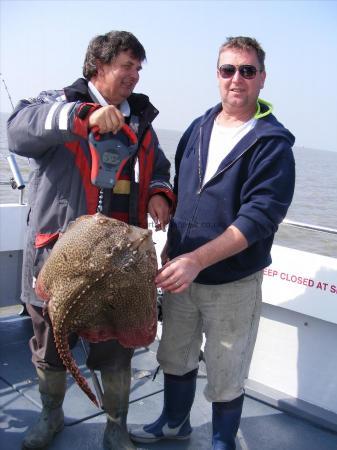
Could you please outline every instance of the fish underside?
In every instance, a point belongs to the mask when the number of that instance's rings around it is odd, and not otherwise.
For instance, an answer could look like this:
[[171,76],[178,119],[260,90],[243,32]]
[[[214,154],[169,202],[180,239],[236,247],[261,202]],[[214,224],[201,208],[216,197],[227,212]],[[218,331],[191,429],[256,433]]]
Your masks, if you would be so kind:
[[98,407],[98,401],[81,373],[70,351],[68,340],[69,334],[74,332],[90,342],[101,342],[116,338],[122,346],[131,348],[147,346],[155,339],[157,325],[156,290],[154,281],[157,270],[157,259],[150,231],[98,214],[82,216],[68,226],[55,245],[39,274],[36,285],[36,293],[46,304],[51,321],[57,350],[64,364],[80,387]]

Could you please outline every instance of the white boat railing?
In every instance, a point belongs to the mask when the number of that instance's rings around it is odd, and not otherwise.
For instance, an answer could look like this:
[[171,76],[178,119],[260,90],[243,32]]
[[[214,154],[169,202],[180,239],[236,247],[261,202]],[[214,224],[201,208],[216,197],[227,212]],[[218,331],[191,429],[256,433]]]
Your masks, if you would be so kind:
[[[302,222],[295,221],[287,219],[283,219],[282,225],[313,231],[337,235],[337,229],[329,227],[325,227],[311,224]],[[19,171],[16,172],[12,170],[13,176],[10,181],[0,181],[0,186],[9,186],[13,189],[19,189],[19,204],[22,205],[24,204],[24,193],[27,182],[24,181]],[[15,161],[12,164],[14,169],[18,167]],[[14,176],[15,172],[16,176]]]
[[333,234],[337,235],[337,230],[333,228],[319,226],[300,222],[284,219],[282,223],[285,225],[287,225],[298,228],[304,229],[321,232]]

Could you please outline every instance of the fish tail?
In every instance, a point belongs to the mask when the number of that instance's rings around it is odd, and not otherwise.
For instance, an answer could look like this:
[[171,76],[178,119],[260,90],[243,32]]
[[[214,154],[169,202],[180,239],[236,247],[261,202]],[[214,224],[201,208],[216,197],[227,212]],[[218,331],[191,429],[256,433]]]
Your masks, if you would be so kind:
[[64,330],[60,330],[60,333],[54,334],[56,347],[57,347],[59,354],[64,364],[67,369],[71,374],[78,385],[82,390],[97,407],[99,406],[97,399],[83,375],[81,373],[70,351],[67,334]]

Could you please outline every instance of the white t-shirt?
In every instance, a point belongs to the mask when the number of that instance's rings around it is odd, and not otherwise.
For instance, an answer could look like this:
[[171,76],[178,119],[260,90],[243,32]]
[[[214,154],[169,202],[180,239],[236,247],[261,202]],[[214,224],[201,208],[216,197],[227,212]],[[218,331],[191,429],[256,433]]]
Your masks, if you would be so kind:
[[206,169],[203,181],[203,185],[212,178],[212,177],[216,172],[221,162],[230,152],[239,141],[255,126],[257,119],[253,118],[238,127],[225,127],[217,124],[216,119],[214,122],[209,145]]

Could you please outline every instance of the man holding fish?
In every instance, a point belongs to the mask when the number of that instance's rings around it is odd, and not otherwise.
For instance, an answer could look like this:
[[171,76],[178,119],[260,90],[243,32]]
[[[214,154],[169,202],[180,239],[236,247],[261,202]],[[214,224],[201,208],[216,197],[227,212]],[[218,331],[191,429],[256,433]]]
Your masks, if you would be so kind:
[[[147,228],[147,212],[151,215],[158,228],[164,228],[168,222],[174,201],[174,196],[169,181],[169,164],[160,147],[151,123],[158,113],[145,95],[133,93],[146,55],[143,46],[131,33],[123,31],[113,31],[95,38],[90,42],[85,58],[82,78],[60,91],[42,91],[37,98],[21,100],[8,121],[8,137],[9,147],[12,152],[31,159],[33,168],[29,191],[29,203],[30,207],[26,247],[24,251],[22,300],[32,318],[34,334],[30,342],[33,362],[36,368],[43,409],[37,423],[28,430],[23,443],[23,448],[30,449],[46,448],[64,425],[63,402],[66,390],[66,373],[64,364],[57,351],[50,319],[35,291],[35,282],[42,267],[60,234],[64,233],[69,223],[82,215],[100,213],[142,228]],[[100,370],[104,390],[103,405],[107,415],[107,424],[104,434],[104,448],[111,450],[130,450],[135,448],[129,439],[126,427],[130,382],[130,362],[134,350],[120,345],[116,339],[90,345],[90,352],[87,362],[88,368]],[[114,189],[102,188],[93,184],[91,178],[91,153],[88,141],[90,130],[101,135],[110,132],[117,136],[126,123],[137,137],[137,150],[120,168]],[[73,345],[78,336],[72,335],[70,340]]]

